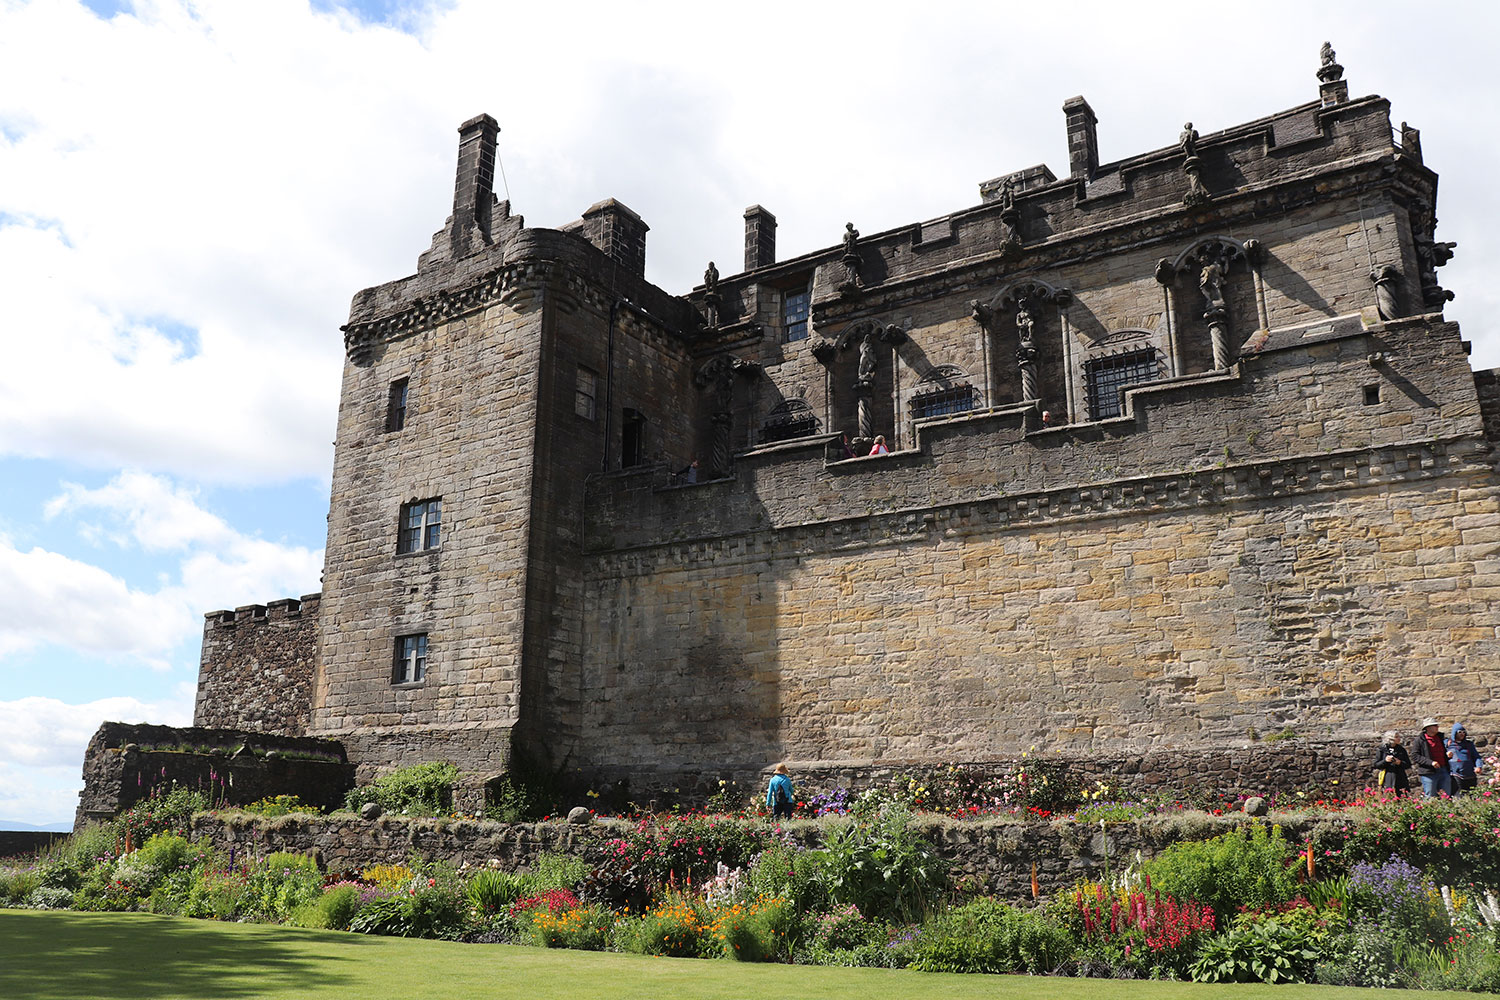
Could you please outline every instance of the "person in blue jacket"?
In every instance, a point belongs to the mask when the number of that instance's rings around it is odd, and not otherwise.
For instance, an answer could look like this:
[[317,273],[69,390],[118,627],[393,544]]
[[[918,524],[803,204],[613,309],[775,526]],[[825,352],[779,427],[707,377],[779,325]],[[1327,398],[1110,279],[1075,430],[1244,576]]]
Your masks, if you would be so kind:
[[1457,722],[1453,725],[1447,747],[1451,780],[1452,795],[1456,795],[1475,788],[1477,784],[1477,773],[1480,769],[1482,759],[1474,743],[1468,737],[1465,725],[1461,722]]
[[770,780],[766,797],[766,805],[771,811],[773,819],[790,818],[793,814],[795,802],[793,784],[789,776],[788,769],[785,762],[777,765]]

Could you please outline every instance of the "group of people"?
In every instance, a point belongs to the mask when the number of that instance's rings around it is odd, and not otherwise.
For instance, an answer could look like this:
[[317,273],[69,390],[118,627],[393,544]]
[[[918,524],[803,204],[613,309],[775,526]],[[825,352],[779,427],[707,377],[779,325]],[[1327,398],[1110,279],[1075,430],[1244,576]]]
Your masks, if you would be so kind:
[[1396,730],[1387,731],[1374,761],[1374,776],[1381,788],[1402,792],[1413,787],[1408,772],[1414,770],[1425,797],[1433,798],[1443,795],[1456,796],[1477,786],[1482,759],[1463,722],[1455,722],[1446,738],[1442,734],[1440,724],[1434,717],[1423,720],[1422,729],[1408,749],[1404,747]]
[[[872,456],[890,454],[885,435],[877,435],[865,455]],[[857,454],[854,445],[846,433],[842,438],[843,458],[850,459],[863,456]]]

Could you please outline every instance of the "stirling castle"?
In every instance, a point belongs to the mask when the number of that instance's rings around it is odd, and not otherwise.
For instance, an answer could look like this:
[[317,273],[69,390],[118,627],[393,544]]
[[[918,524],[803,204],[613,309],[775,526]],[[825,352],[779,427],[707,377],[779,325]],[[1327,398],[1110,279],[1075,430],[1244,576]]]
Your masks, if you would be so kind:
[[[1424,163],[1417,128],[1392,125],[1384,98],[1353,98],[1327,45],[1305,104],[1210,135],[1186,127],[1174,145],[1100,164],[1094,112],[1081,96],[1065,102],[1067,171],[1037,165],[980,183],[979,205],[877,234],[848,228],[828,249],[778,261],[772,212],[747,209],[743,267],[678,296],[644,280],[647,223],[612,199],[558,229],[531,228],[492,193],[497,123],[483,115],[460,127],[453,211],[410,276],[358,292],[347,323],[323,594],[208,615],[195,725],[338,741],[364,777],[418,760],[451,759],[476,783],[503,773],[516,753],[586,784],[645,797],[712,777],[752,779],[781,759],[802,773],[845,775],[1012,758],[1031,746],[1076,760],[1177,760],[1245,752],[1257,733],[1289,731],[1362,759],[1374,732],[1459,712],[1481,732],[1495,731],[1500,644],[1500,396],[1495,371],[1473,372],[1437,272],[1455,248],[1436,237],[1437,174]],[[1273,787],[1308,775],[1281,763],[1239,779]]]

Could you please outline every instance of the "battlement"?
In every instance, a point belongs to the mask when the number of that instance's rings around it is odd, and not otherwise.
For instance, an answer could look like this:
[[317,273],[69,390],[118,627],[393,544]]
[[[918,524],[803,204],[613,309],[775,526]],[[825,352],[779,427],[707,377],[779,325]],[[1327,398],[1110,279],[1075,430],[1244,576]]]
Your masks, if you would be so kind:
[[304,595],[299,599],[286,598],[259,604],[239,606],[232,610],[218,610],[205,613],[205,630],[220,627],[231,627],[244,623],[268,622],[307,615],[316,615],[321,601],[321,593]]

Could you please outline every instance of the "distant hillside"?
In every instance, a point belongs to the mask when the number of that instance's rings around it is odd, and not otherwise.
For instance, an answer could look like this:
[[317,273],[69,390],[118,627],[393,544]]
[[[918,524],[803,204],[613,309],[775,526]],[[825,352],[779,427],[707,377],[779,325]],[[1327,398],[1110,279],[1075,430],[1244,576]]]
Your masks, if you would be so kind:
[[40,825],[13,820],[0,818],[0,831],[39,831],[68,833],[72,831],[72,824],[64,822]]

